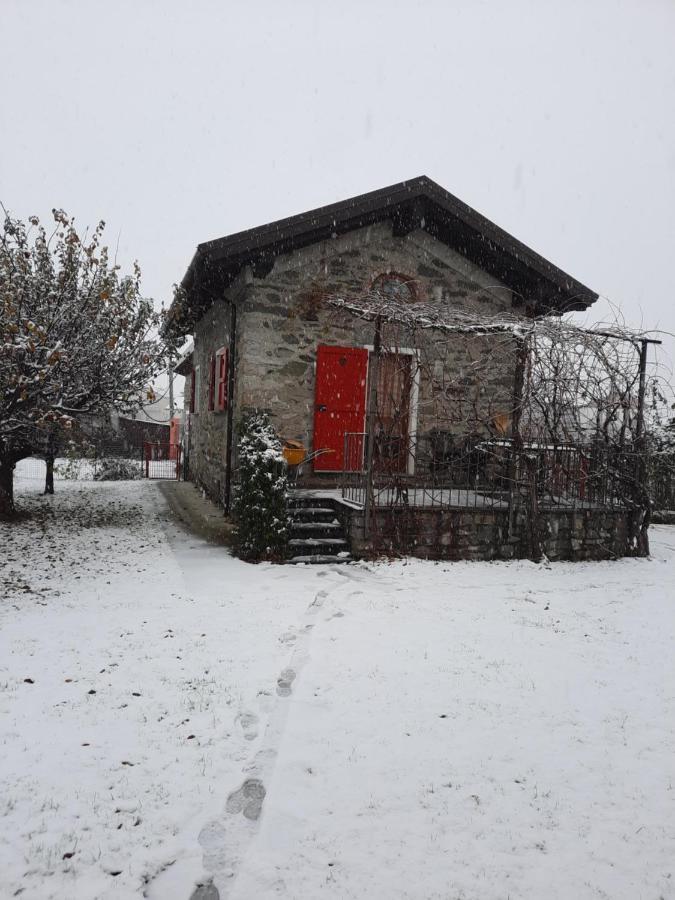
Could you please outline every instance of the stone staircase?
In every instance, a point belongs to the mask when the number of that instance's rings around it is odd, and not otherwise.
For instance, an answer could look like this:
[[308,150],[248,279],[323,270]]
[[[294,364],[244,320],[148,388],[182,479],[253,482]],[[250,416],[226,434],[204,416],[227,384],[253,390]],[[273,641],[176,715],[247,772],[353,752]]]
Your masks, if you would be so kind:
[[337,513],[337,501],[324,497],[303,496],[298,491],[298,495],[291,493],[289,500],[289,508],[292,520],[290,545],[292,555],[288,562],[292,564],[307,563],[345,563],[352,560],[348,541]]

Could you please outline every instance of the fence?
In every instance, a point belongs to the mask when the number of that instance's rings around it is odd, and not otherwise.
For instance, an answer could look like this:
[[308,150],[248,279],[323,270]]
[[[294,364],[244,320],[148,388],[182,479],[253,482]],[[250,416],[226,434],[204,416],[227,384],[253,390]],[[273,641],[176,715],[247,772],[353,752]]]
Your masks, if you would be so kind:
[[368,434],[362,432],[345,435],[345,470],[342,483],[342,495],[346,499],[364,506],[389,507],[506,509],[535,497],[539,509],[552,508],[578,509],[629,508],[639,504],[644,483],[644,457],[634,452],[609,447],[568,444],[516,444],[511,440],[482,440],[478,438],[460,438],[438,430],[414,439],[381,433],[376,436],[369,464]]
[[[54,459],[54,481],[75,480],[82,481],[101,480],[135,480],[143,478],[158,479],[179,479],[181,474],[181,446],[175,444],[146,442],[141,446],[130,449],[115,444],[98,446],[82,456],[73,454]],[[30,457],[19,461],[16,466],[15,475],[16,480],[39,481],[44,483],[46,476],[46,463],[43,458]]]

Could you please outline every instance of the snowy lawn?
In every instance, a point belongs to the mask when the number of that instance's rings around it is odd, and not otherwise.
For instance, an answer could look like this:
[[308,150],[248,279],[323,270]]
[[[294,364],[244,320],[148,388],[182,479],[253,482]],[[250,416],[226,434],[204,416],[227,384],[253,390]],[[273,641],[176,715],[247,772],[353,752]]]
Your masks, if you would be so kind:
[[295,568],[245,565],[171,525],[155,483],[59,484],[53,499],[26,492],[40,486],[26,482],[17,499],[31,514],[17,526],[1,525],[0,684],[0,897],[187,900],[200,874],[212,875],[222,898],[396,898],[470,900],[675,897],[675,528],[652,529],[653,559],[593,564],[437,564],[420,562]]

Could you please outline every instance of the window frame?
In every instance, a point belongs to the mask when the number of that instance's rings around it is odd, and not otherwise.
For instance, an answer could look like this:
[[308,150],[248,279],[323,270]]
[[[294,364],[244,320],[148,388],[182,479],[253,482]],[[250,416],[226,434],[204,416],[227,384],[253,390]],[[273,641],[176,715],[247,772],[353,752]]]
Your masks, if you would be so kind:
[[226,346],[222,346],[215,352],[214,359],[215,410],[217,412],[223,412],[227,411],[228,405],[229,374],[229,348]]
[[375,276],[371,281],[370,290],[378,293],[384,298],[388,297],[386,286],[388,283],[393,288],[398,287],[405,290],[407,295],[404,300],[403,296],[397,298],[403,302],[408,302],[415,303],[418,299],[418,295],[416,283],[411,277],[397,271],[391,271],[389,272],[383,272]]
[[215,409],[215,399],[216,377],[216,354],[211,354],[209,361],[209,380],[208,403],[208,411],[213,412]]

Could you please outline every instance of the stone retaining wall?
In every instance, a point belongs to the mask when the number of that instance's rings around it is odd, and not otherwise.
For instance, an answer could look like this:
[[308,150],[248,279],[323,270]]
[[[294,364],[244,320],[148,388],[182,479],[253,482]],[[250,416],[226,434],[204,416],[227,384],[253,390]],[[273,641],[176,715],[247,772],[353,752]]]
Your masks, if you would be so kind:
[[[352,552],[356,556],[408,555],[428,559],[461,560],[504,560],[529,557],[528,522],[524,514],[516,517],[513,534],[509,536],[509,510],[444,509],[397,508],[376,510],[369,536],[364,538],[364,512],[342,505],[339,513],[350,539]],[[626,511],[586,510],[574,512],[551,510],[539,513],[539,528],[545,555],[551,560],[589,560],[610,559],[628,555],[629,515]]]

